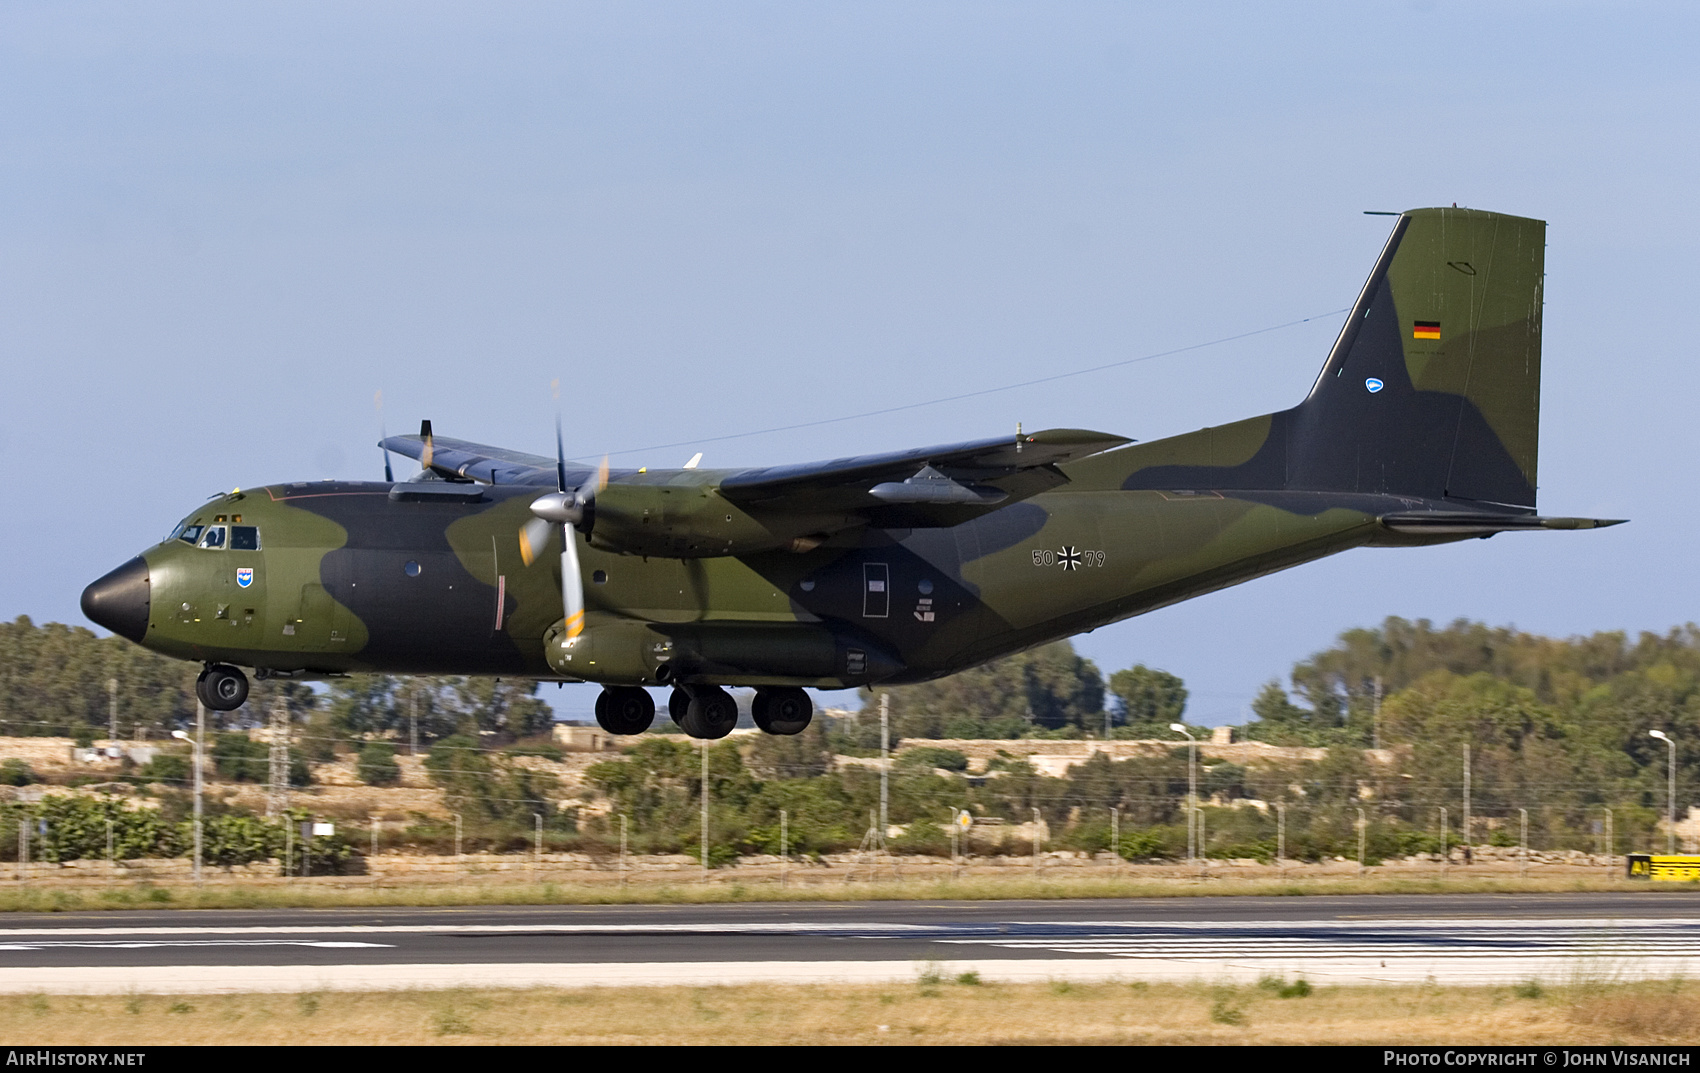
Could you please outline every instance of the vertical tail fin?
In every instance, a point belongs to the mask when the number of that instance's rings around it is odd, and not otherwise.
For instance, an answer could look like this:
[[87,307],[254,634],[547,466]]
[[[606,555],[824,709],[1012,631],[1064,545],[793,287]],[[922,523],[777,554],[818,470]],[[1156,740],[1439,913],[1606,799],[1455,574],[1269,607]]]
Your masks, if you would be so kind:
[[1286,426],[1286,488],[1379,493],[1479,502],[1530,511],[1535,506],[1545,222],[1466,209],[1416,209],[1401,216],[1309,396],[1300,406],[1275,417]]

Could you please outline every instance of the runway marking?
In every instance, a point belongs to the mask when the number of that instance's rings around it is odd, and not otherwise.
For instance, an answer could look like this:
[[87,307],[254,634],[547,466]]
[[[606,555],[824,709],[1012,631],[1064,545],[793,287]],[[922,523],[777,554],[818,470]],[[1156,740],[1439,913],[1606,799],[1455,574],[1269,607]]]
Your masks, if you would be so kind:
[[1422,921],[1183,922],[1131,927],[1123,922],[1080,922],[1061,932],[1043,922],[1011,922],[1010,927],[1053,934],[939,938],[938,942],[959,945],[989,945],[1007,949],[1041,950],[1122,958],[1219,959],[1306,957],[1339,958],[1468,958],[1541,957],[1670,958],[1700,957],[1700,920],[1682,919],[1620,921],[1528,920],[1493,921],[1451,919]]
[[144,949],[166,947],[234,947],[291,946],[336,949],[365,948],[394,948],[394,944],[371,943],[355,941],[234,939],[230,940],[201,940],[61,941],[45,940],[25,942],[0,943],[0,950],[29,951],[64,948],[99,949]]
[[188,927],[73,927],[0,929],[0,941],[12,937],[70,935],[232,935],[255,934],[277,935],[300,934],[608,934],[857,934],[875,932],[903,933],[934,930],[932,926],[895,923],[867,924],[775,922],[771,923],[590,925],[586,924],[488,925],[375,925]]
[[1381,935],[1407,932],[1424,936],[1442,930],[1510,936],[1525,932],[1548,934],[1579,931],[1594,933],[1644,932],[1665,929],[1700,940],[1700,919],[1680,918],[1496,920],[1448,918],[1385,920],[1195,921],[1070,921],[1020,920],[923,924],[862,922],[759,922],[664,924],[438,924],[398,925],[162,926],[0,928],[0,940],[41,936],[336,935],[449,934],[558,934],[566,935],[677,934],[829,935],[918,937],[925,934],[994,936],[1011,932],[1065,935],[1153,935],[1201,932],[1269,935],[1338,932]]

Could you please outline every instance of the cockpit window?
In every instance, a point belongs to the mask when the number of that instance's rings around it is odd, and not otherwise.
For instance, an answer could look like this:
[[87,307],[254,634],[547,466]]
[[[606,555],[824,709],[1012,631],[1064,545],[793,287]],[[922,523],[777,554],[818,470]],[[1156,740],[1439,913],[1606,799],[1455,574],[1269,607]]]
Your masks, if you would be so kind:
[[232,550],[247,551],[256,551],[260,549],[260,544],[258,530],[255,526],[235,525],[231,527],[230,540],[230,546]]
[[200,537],[204,527],[200,525],[186,525],[182,527],[176,535],[178,539],[193,546]]
[[225,546],[226,531],[224,526],[209,526],[200,543],[200,547],[207,549],[223,550]]

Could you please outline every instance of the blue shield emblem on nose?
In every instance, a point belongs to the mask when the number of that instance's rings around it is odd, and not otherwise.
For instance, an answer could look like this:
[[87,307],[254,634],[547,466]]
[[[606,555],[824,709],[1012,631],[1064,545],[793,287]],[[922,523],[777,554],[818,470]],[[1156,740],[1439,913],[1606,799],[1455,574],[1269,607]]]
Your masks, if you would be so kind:
[[246,588],[251,586],[254,578],[254,572],[253,568],[239,568],[236,573],[236,577],[239,587]]
[[1375,378],[1368,378],[1365,382],[1366,389],[1371,393],[1376,393],[1382,390],[1385,386],[1382,380]]

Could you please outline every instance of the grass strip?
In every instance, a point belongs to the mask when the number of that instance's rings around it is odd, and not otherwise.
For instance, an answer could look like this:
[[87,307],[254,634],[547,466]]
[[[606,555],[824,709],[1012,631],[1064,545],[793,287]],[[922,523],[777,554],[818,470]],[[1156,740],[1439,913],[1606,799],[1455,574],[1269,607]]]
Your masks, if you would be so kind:
[[690,904],[698,903],[1052,899],[1395,894],[1525,893],[1608,891],[1672,891],[1689,885],[1637,883],[1595,875],[1542,878],[1494,877],[1469,878],[1371,877],[1175,879],[1110,878],[907,880],[782,887],[772,882],[717,882],[621,886],[588,884],[469,881],[384,887],[349,879],[304,880],[291,884],[255,886],[209,882],[205,885],[120,882],[97,888],[21,884],[0,891],[0,912],[51,912],[149,908],[317,908],[382,906]]
[[0,1036],[15,1046],[64,1046],[396,1044],[907,1044],[1419,1044],[1574,1045],[1691,1043],[1700,1032],[1700,984],[1679,980],[1620,984],[1602,978],[1496,987],[1315,985],[1302,979],[1266,978],[1255,985],[1074,983],[1000,984],[922,964],[909,984],[339,992],[294,994],[59,996],[38,994],[0,997]]

